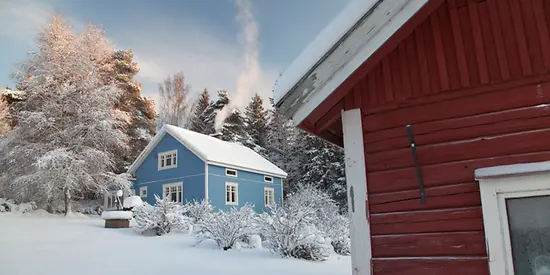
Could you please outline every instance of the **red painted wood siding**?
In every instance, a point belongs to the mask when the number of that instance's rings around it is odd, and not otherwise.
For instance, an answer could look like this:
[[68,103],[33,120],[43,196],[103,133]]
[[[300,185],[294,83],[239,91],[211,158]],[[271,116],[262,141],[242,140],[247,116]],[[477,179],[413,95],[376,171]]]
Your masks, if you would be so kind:
[[369,93],[363,97],[363,106],[368,108],[395,101],[423,96],[444,91],[457,90],[513,80],[527,76],[546,73],[550,70],[550,38],[548,33],[550,10],[550,1],[538,0],[493,0],[481,1],[449,0],[434,12],[387,56],[365,77],[356,84],[356,88],[380,92]]
[[[374,275],[403,274],[451,275],[456,274],[489,275],[479,188],[474,178],[474,170],[481,167],[526,162],[546,161],[550,159],[550,70],[550,0],[489,0],[485,1],[449,0],[434,12],[364,77],[335,108],[362,108],[369,198],[368,202],[372,239]],[[415,168],[405,127],[408,123],[413,125],[428,203],[421,206]],[[340,129],[330,113],[316,123],[333,135],[338,135]]]

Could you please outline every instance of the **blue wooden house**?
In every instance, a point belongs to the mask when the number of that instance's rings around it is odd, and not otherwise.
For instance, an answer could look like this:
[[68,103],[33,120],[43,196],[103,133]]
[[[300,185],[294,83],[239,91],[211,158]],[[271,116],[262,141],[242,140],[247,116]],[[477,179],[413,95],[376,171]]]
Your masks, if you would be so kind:
[[184,203],[195,200],[207,199],[217,210],[224,210],[236,206],[242,206],[246,203],[253,204],[256,211],[263,212],[269,205],[282,203],[282,181],[288,175],[282,170],[249,148],[235,143],[226,142],[213,137],[170,125],[165,125],[156,135],[127,171],[133,176],[132,180],[135,193],[142,197],[142,200],[151,204],[155,204],[154,193],[163,198],[169,197],[172,201]]

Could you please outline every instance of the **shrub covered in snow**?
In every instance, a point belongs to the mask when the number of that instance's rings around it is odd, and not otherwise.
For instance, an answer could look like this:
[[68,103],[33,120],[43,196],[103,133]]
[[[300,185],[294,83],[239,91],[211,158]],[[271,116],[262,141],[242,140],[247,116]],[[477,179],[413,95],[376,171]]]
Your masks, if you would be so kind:
[[214,207],[206,200],[204,199],[199,202],[195,200],[191,202],[186,203],[183,207],[184,207],[184,214],[190,218],[194,224],[195,224],[199,222],[214,210]]
[[296,193],[289,194],[285,200],[284,207],[276,206],[272,207],[269,212],[262,215],[262,231],[272,250],[284,257],[292,257],[318,261],[325,260],[328,256],[332,246],[335,252],[344,255],[349,255],[350,248],[349,227],[347,217],[340,215],[338,205],[331,199],[330,195],[312,186],[301,186]]
[[350,234],[349,221],[348,217],[341,215],[337,215],[330,219],[328,226],[322,229],[330,241],[333,248],[335,252],[341,255],[351,255],[351,243]]
[[36,203],[32,202],[17,204],[12,200],[1,198],[0,199],[0,212],[8,212],[23,213],[27,213],[37,209]]
[[219,211],[205,215],[202,220],[199,221],[198,225],[200,229],[196,236],[199,242],[208,239],[214,240],[220,248],[227,250],[234,247],[238,242],[248,237],[257,232],[257,215],[250,204],[246,204],[240,208],[234,207],[227,211]]
[[181,204],[169,201],[168,197],[163,200],[157,195],[155,195],[156,202],[154,206],[145,203],[140,206],[133,208],[134,216],[136,224],[133,229],[139,233],[144,233],[151,232],[159,236],[173,232],[179,232],[189,230],[189,219],[183,215],[183,208]]
[[290,257],[318,261],[323,261],[327,259],[330,253],[330,247],[324,243],[323,234],[315,225],[315,209],[306,201],[299,203],[295,201],[288,205],[285,202],[285,207],[273,206],[269,212],[261,215],[261,219],[262,233],[269,244],[271,250],[278,253],[283,257]]

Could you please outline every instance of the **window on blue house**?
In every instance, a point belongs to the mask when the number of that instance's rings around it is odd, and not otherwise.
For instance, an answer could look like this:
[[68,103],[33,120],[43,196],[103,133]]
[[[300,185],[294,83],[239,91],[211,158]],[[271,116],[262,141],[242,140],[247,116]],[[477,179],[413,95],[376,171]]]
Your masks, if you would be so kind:
[[226,175],[228,176],[237,177],[237,170],[231,169],[226,168]]
[[265,182],[269,182],[272,183],[273,181],[273,177],[269,176],[264,176],[264,180]]
[[181,203],[183,200],[183,183],[179,182],[181,183],[164,184],[163,187],[163,199],[168,198],[172,202],[176,202]]
[[238,184],[236,183],[232,183],[226,182],[225,184],[226,190],[225,194],[226,204],[229,205],[238,205]]
[[173,151],[161,152],[163,153],[158,153],[158,169],[161,170],[166,169],[173,168],[177,167],[177,150],[171,150]]
[[264,188],[264,202],[266,206],[272,206],[276,203],[275,202],[274,188]]
[[145,198],[147,197],[147,188],[146,186],[144,187],[140,187],[140,197]]

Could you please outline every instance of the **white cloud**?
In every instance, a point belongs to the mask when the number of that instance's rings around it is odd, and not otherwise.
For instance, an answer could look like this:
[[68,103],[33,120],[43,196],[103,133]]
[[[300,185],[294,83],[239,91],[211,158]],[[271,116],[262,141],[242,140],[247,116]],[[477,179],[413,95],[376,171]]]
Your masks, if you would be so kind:
[[[187,83],[192,85],[192,90],[195,95],[206,88],[214,95],[217,89],[225,89],[232,93],[236,90],[237,77],[244,68],[244,50],[237,40],[225,41],[213,34],[205,32],[203,28],[189,20],[184,24],[175,25],[167,19],[152,16],[137,24],[120,24],[120,29],[115,29],[111,26],[105,29],[111,41],[119,47],[126,49],[130,48],[134,51],[135,59],[140,69],[136,79],[143,84],[143,95],[151,97],[158,101],[158,86],[167,76],[181,71],[185,74]],[[55,10],[53,6],[38,0],[17,0],[5,2],[0,0],[0,17],[3,22],[0,25],[0,37],[4,36],[28,44],[29,50],[37,33],[50,19]],[[262,63],[262,75],[253,91],[262,95],[265,101],[272,95],[271,90],[280,68],[274,68]],[[64,14],[78,31],[84,24],[71,18],[71,14]],[[98,25],[102,22],[93,22]]]
[[33,43],[33,38],[38,31],[42,28],[44,24],[48,22],[49,18],[53,11],[52,7],[46,4],[35,1],[25,0],[19,1],[4,1],[0,3],[0,18],[2,22],[0,25],[0,36],[3,36],[18,40],[26,43],[29,45]]

